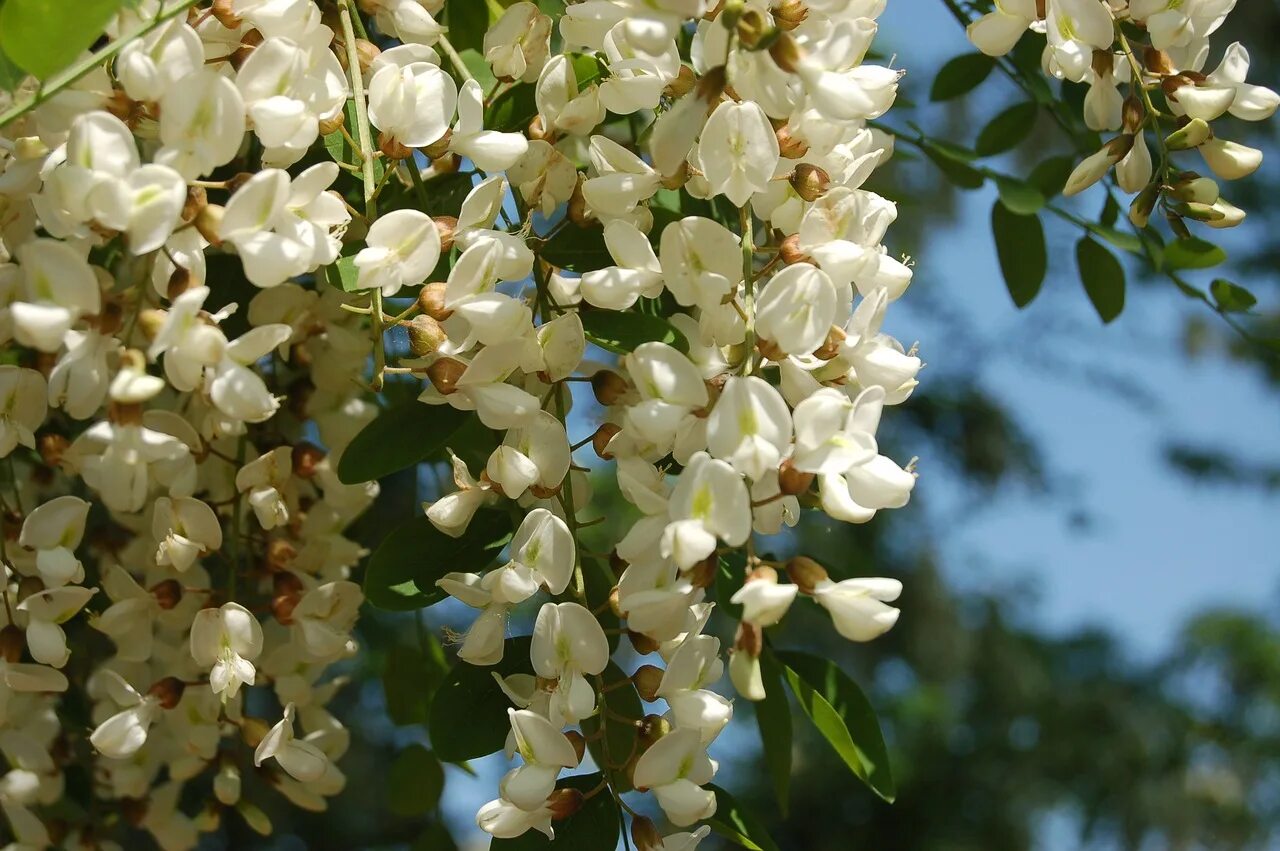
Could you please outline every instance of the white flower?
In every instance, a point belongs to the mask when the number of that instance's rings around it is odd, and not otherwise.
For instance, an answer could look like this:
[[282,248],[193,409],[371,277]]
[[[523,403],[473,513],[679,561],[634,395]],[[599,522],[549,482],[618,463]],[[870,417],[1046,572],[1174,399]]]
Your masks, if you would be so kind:
[[74,553],[83,539],[90,503],[73,496],[68,495],[55,498],[33,509],[24,520],[18,543],[24,548],[36,550],[36,567],[42,581],[49,588],[82,581],[84,577],[83,566]]
[[387,64],[377,70],[370,81],[368,90],[370,123],[385,135],[410,148],[426,147],[442,139],[448,131],[458,105],[458,92],[454,81],[436,65],[425,62],[413,62],[403,66]]
[[19,246],[16,255],[22,274],[21,297],[10,306],[16,340],[20,343],[47,352],[58,351],[67,332],[83,315],[95,315],[102,309],[98,282],[92,269],[82,255],[66,243],[46,238],[35,238]]
[[70,653],[61,625],[75,615],[96,593],[98,589],[69,585],[48,589],[26,597],[17,606],[18,611],[27,614],[26,634],[27,646],[36,662],[61,668],[69,661]]
[[752,194],[764,191],[773,177],[779,160],[779,146],[777,137],[763,110],[756,103],[725,101],[715,109],[703,129],[699,146],[698,165],[714,194],[724,194],[736,206],[744,206]]
[[989,56],[1002,56],[1010,51],[1028,28],[1036,21],[1038,16],[1035,0],[996,0],[994,11],[982,16],[968,25],[966,34],[976,47]]
[[254,764],[259,767],[266,760],[274,757],[283,770],[299,782],[310,783],[318,780],[324,775],[329,764],[326,755],[314,744],[308,741],[295,739],[293,730],[294,704],[290,703],[285,706],[282,719],[271,729],[258,745],[254,754]]
[[563,733],[545,718],[532,711],[507,709],[517,751],[524,761],[523,765],[507,773],[502,779],[500,785],[500,795],[524,811],[535,811],[544,804],[555,789],[556,781],[562,769],[578,767],[578,757],[572,745]]
[[721,679],[725,668],[719,656],[720,640],[710,636],[698,635],[688,638],[671,657],[656,692],[670,707],[675,728],[689,728],[697,730],[704,745],[714,740],[732,718],[732,702],[706,688]]
[[847,316],[851,299],[847,286],[839,293],[829,275],[811,264],[802,262],[791,265],[772,277],[760,292],[756,305],[756,330],[760,337],[773,342],[786,354],[801,355],[810,353],[824,344],[833,324]]
[[235,698],[242,684],[253,685],[255,681],[254,661],[262,651],[263,637],[261,626],[254,615],[237,603],[229,602],[216,609],[206,608],[198,612],[191,626],[190,643],[192,657],[201,668],[210,668],[210,688],[225,701]]
[[550,17],[542,13],[534,3],[522,0],[508,6],[500,19],[487,30],[484,37],[482,51],[497,78],[536,82],[548,57],[553,23]]
[[159,542],[155,556],[157,565],[170,565],[179,572],[188,570],[202,554],[217,551],[222,546],[222,529],[216,514],[204,501],[186,497],[171,499],[162,496],[156,501],[152,521],[152,535]]
[[600,674],[609,662],[609,645],[599,621],[587,609],[576,603],[545,603],[540,610],[535,623],[531,648],[532,665],[538,676],[558,682],[553,700],[556,714],[567,719],[582,720],[596,711],[595,690],[585,677]]
[[1280,95],[1268,88],[1246,83],[1251,60],[1247,51],[1240,43],[1235,42],[1228,47],[1219,66],[1207,76],[1206,82],[1216,86],[1231,87],[1235,93],[1229,112],[1233,115],[1247,121],[1261,121],[1269,119],[1280,105]]
[[794,412],[796,439],[792,462],[796,470],[812,473],[842,473],[851,467],[863,464],[875,457],[878,451],[875,436],[886,395],[881,387],[874,386],[862,392],[855,403],[839,391],[829,388],[818,390],[798,404]]
[[369,230],[365,247],[357,254],[354,262],[359,271],[357,284],[360,289],[380,288],[386,298],[394,296],[403,286],[423,283],[435,268],[441,254],[441,245],[438,230],[432,218],[417,210],[406,209],[393,211],[379,218]]
[[35,449],[35,432],[44,422],[47,412],[47,392],[45,380],[37,371],[9,365],[0,365],[0,457],[8,456],[19,444]]
[[509,801],[500,798],[484,804],[477,813],[476,822],[479,828],[497,839],[514,839],[533,829],[542,833],[549,839],[555,838],[550,807],[545,804],[531,811],[524,810]]
[[450,151],[473,162],[478,169],[487,172],[503,171],[515,163],[527,152],[528,142],[522,133],[507,133],[484,129],[484,96],[479,84],[473,78],[464,83],[458,97],[458,119],[450,136],[449,147]]
[[900,596],[903,584],[898,580],[879,578],[856,578],[835,582],[829,579],[818,582],[812,593],[815,600],[828,611],[838,632],[847,639],[860,642],[870,641],[886,632],[896,624],[901,611],[888,605]]
[[1109,50],[1115,40],[1114,23],[1109,9],[1097,0],[1051,0],[1047,3],[1045,26],[1048,44],[1057,67],[1068,79],[1079,82],[1084,79],[1090,68],[1094,50]]
[[425,508],[427,517],[437,529],[452,537],[459,537],[464,533],[475,513],[483,505],[495,498],[489,482],[479,482],[472,477],[464,461],[450,451],[453,477],[458,490],[443,496]]
[[795,584],[779,584],[776,573],[761,575],[757,570],[730,599],[732,603],[743,606],[743,620],[761,627],[769,627],[779,623],[795,599],[799,589]]
[[717,538],[732,546],[742,546],[751,532],[751,514],[749,493],[741,475],[725,462],[700,452],[694,455],[681,475],[670,500],[670,521],[662,535],[661,550],[663,556],[672,558],[681,569],[688,569],[715,552]]
[[569,469],[570,457],[568,442],[563,425],[558,418],[545,411],[539,411],[528,423],[508,432],[503,444],[496,448],[490,457],[486,469],[489,479],[500,486],[508,499],[518,499],[531,487],[535,486],[551,491],[559,487]]
[[233,159],[241,146],[246,128],[244,101],[234,83],[227,77],[209,68],[203,68],[182,81],[182,86],[170,88],[161,99],[159,134],[162,145],[155,155],[155,162],[170,167],[187,180],[201,177]]
[[735,376],[728,379],[709,417],[707,427],[707,447],[713,457],[730,462],[737,471],[754,480],[760,480],[768,470],[776,470],[790,446],[792,433],[791,417],[785,401],[776,389],[757,376],[740,377]]
[[668,818],[677,826],[686,826],[715,815],[716,807],[715,793],[701,787],[711,781],[716,769],[715,763],[710,760],[698,731],[694,729],[684,728],[674,730],[656,742],[637,760],[633,775],[634,784],[639,789],[651,789]]
[[96,727],[90,736],[90,742],[99,753],[111,759],[126,759],[137,753],[147,741],[150,728],[160,713],[159,699],[149,694],[144,697],[119,675],[108,669],[102,672],[110,699],[121,709]]
[[617,265],[587,272],[581,277],[581,297],[590,304],[610,310],[627,310],[641,297],[653,298],[660,294],[663,286],[662,268],[647,237],[633,224],[625,220],[618,219],[609,222],[604,229],[605,244]]

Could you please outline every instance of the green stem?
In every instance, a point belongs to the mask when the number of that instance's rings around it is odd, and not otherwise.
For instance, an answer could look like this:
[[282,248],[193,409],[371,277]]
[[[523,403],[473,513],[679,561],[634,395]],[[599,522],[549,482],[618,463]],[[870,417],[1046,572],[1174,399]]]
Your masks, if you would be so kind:
[[[442,35],[439,39],[436,46],[445,54],[464,81],[474,81],[474,77],[457,50],[453,46],[446,36]],[[476,0],[468,0],[472,3]]]
[[751,375],[754,366],[755,330],[754,303],[754,238],[752,216],[749,205],[744,205],[740,210],[740,225],[742,244],[744,285],[744,320],[746,328],[744,361],[742,375]]
[[115,40],[101,50],[82,59],[44,82],[32,96],[14,104],[0,116],[0,129],[22,117],[115,56],[127,45],[137,39],[144,36],[171,20],[185,13],[198,0],[178,0],[177,5],[158,14],[141,29]]
[[374,197],[376,190],[375,164],[373,156],[373,146],[364,89],[354,31],[352,0],[341,0],[340,15],[348,61],[348,70],[356,116],[357,134],[362,160],[361,164],[363,176],[366,218],[370,224],[376,217],[376,201]]

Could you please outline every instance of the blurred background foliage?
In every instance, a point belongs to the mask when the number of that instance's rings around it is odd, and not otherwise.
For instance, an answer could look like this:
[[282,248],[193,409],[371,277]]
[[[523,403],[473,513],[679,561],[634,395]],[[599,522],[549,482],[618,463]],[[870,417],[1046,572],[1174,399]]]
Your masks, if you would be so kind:
[[[903,617],[896,629],[872,645],[847,645],[804,606],[772,641],[838,660],[872,697],[889,741],[899,795],[895,805],[883,804],[849,774],[798,713],[790,809],[782,816],[760,759],[750,705],[738,700],[734,729],[716,754],[735,768],[726,783],[762,818],[782,851],[1013,851],[1032,848],[1147,849],[1264,849],[1280,847],[1280,622],[1254,609],[1212,608],[1188,619],[1164,651],[1135,658],[1123,637],[1101,627],[1048,630],[1038,623],[1035,585],[1006,582],[960,586],[940,568],[942,532],[928,517],[929,480],[944,476],[976,510],[1002,490],[1055,502],[1086,531],[1089,523],[1016,410],[974,380],[977,364],[997,353],[954,307],[955,290],[932,287],[929,279],[965,271],[922,267],[907,302],[950,335],[950,362],[929,370],[916,397],[892,413],[892,456],[928,458],[928,477],[910,507],[860,527],[805,524],[773,545],[779,553],[802,552],[829,566],[834,575],[883,574],[904,579]],[[452,613],[431,610],[428,621],[369,612],[360,624],[365,648],[335,706],[352,728],[354,745],[342,763],[350,784],[325,814],[269,810],[279,833],[268,842],[231,818],[209,848],[449,850],[455,846],[446,829],[470,836],[461,822],[483,799],[463,800],[442,820],[433,788],[397,789],[393,765],[407,744],[424,741],[423,700],[442,673],[436,640]],[[1232,201],[1250,212],[1245,226],[1222,241],[1232,253],[1229,270],[1258,296],[1260,305],[1240,321],[1258,338],[1280,337],[1276,283],[1280,260],[1280,152],[1275,121],[1241,128],[1243,141],[1266,149],[1269,166],[1230,190]],[[965,193],[925,159],[902,146],[896,164],[877,177],[876,190],[901,201],[894,247],[922,254],[937,236],[957,227]],[[1280,489],[1280,469],[1220,445],[1170,438],[1164,452],[1171,471],[1216,490],[1211,498],[1230,500],[1238,488],[1265,492]],[[1190,362],[1213,359],[1255,372],[1280,394],[1280,366],[1274,349],[1245,340],[1212,311],[1189,303],[1180,313],[1177,345]],[[1280,89],[1280,2],[1241,0],[1214,45],[1240,40],[1251,47],[1257,81]],[[1022,98],[1016,88],[989,83],[977,93],[931,109],[926,129],[937,138],[972,142],[983,124]],[[998,348],[1052,371],[1080,368],[1054,358],[1054,345],[1072,345],[1073,325],[1043,311],[1030,314]],[[433,471],[421,482],[403,474],[388,481],[361,534],[371,545],[415,511],[437,486]],[[920,56],[898,30],[879,50],[910,59],[901,104],[889,117],[903,127],[928,103],[933,74],[951,55]],[[1002,171],[1026,175],[1047,157],[1073,154],[1072,142],[1051,121],[1041,120],[1027,142],[1008,155]],[[1078,376],[1094,393],[1125,396],[1143,406],[1142,382],[1120,365]],[[1131,262],[1129,284],[1173,301],[1184,298],[1165,277]],[[1068,251],[1050,233],[1050,280],[1075,277]],[[893,0],[932,17],[947,17],[938,0]],[[596,499],[611,514],[610,475],[596,475]],[[460,769],[448,768],[447,783],[482,794]]]

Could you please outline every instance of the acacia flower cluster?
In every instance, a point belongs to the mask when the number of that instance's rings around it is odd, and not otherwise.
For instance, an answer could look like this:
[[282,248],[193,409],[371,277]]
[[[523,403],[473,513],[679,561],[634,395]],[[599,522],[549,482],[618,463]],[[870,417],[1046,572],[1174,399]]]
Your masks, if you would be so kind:
[[[1249,82],[1250,53],[1237,41],[1215,59],[1210,40],[1236,5],[1236,0],[999,0],[994,10],[971,23],[967,31],[973,43],[990,57],[1007,54],[1029,28],[1046,36],[1042,65],[1049,76],[1088,85],[1082,115],[1089,130],[1116,134],[1095,153],[1083,160],[1070,176],[1063,194],[1074,195],[1099,182],[1113,170],[1120,190],[1135,195],[1129,213],[1132,223],[1145,228],[1158,206],[1178,237],[1188,236],[1187,219],[1218,229],[1239,226],[1246,213],[1222,195],[1217,180],[1234,181],[1251,175],[1261,165],[1262,151],[1224,137],[1215,122],[1227,116],[1253,122],[1268,120],[1280,105],[1280,94]],[[1172,154],[1195,150],[1213,178],[1176,164]],[[1148,143],[1149,134],[1157,149],[1155,158]]]
[[[451,597],[475,614],[454,645],[457,677],[478,669],[501,699],[496,718],[514,764],[476,820],[497,841],[555,829],[603,800],[642,851],[693,851],[717,813],[715,742],[741,700],[782,700],[780,666],[794,689],[807,674],[769,633],[796,606],[816,606],[846,640],[871,642],[896,624],[902,583],[799,557],[777,560],[761,544],[812,511],[855,525],[909,502],[915,465],[881,451],[881,415],[913,395],[922,359],[884,330],[887,311],[912,283],[912,262],[885,245],[898,208],[866,183],[893,155],[893,138],[875,125],[894,103],[902,71],[867,60],[886,0],[590,0],[565,4],[449,0],[141,0],[125,4],[77,73],[47,88],[32,77],[0,102],[0,393],[0,755],[0,804],[16,849],[133,847],[141,830],[167,851],[186,851],[233,813],[266,834],[265,795],[317,812],[342,789],[350,732],[325,708],[346,680],[333,666],[359,653],[353,633],[365,596],[413,593],[423,606]],[[1256,169],[1259,153],[1216,137],[1208,124],[1226,113],[1257,121],[1275,111],[1277,95],[1245,82],[1248,54],[1233,44],[1218,70],[1204,75],[1208,41],[1231,1],[1002,0],[969,31],[984,52],[1002,54],[1030,27],[1048,31],[1047,72],[1090,84],[1086,121],[1123,134],[1078,169],[1068,189],[1078,192],[1114,165],[1143,222],[1159,199],[1170,215],[1225,227],[1241,219],[1211,180],[1174,169],[1166,151],[1197,148],[1218,177],[1236,178]],[[381,453],[388,387],[408,399],[415,425],[438,422],[456,486],[423,507],[413,534],[442,545],[413,552],[395,584],[357,574],[366,553],[349,527],[379,499],[378,474],[352,474]],[[588,464],[615,482],[629,512],[603,553],[588,550],[581,531],[601,520]],[[74,771],[87,778],[89,800],[58,807]],[[609,701],[619,692],[660,711],[622,714]],[[642,814],[647,793],[672,830]],[[1146,131],[1162,145],[1158,170],[1147,153]],[[415,446],[401,468],[436,459]],[[532,636],[509,635],[531,618]]]

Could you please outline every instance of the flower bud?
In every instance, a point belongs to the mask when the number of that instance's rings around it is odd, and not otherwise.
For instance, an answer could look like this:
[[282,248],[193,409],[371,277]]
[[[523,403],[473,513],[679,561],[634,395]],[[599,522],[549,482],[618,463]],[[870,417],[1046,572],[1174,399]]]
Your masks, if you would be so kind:
[[648,714],[638,723],[638,750],[643,751],[671,732],[672,726],[668,719],[660,715]]
[[1140,130],[1146,121],[1145,109],[1141,102],[1138,98],[1131,96],[1124,101],[1122,109],[1122,125],[1124,133],[1135,134]]
[[1104,144],[1102,148],[1082,161],[1071,174],[1063,191],[1064,197],[1078,194],[1101,180],[1112,167],[1127,155],[1134,145],[1134,136],[1125,134],[1116,137]]
[[646,655],[657,652],[661,646],[659,642],[643,634],[634,631],[628,630],[627,635],[636,652],[640,655]]
[[807,20],[809,13],[807,6],[800,0],[782,0],[773,11],[774,20],[779,28],[785,31],[793,30],[797,28]]
[[713,104],[720,99],[728,84],[727,69],[723,64],[706,71],[699,79],[695,91],[695,97],[709,104]]
[[808,143],[796,136],[789,125],[784,125],[775,131],[778,142],[781,157],[789,159],[799,159],[806,155],[810,149]]
[[582,188],[582,182],[580,178],[571,195],[567,207],[567,215],[571,222],[578,227],[583,228],[587,227],[595,221],[594,217],[587,212],[587,207]]
[[183,594],[182,584],[175,579],[171,578],[161,581],[148,590],[155,599],[159,608],[165,611],[173,610],[181,601]]
[[450,155],[449,147],[452,137],[452,130],[447,130],[441,139],[422,149],[423,152],[435,165],[435,161],[443,159]]
[[413,150],[400,142],[392,135],[385,132],[380,132],[378,139],[379,150],[387,157],[392,160],[403,160],[408,159],[413,156]]
[[808,163],[801,163],[796,168],[792,175],[790,182],[793,188],[802,199],[808,202],[814,202],[823,196],[830,186],[830,177],[824,169]]
[[1160,187],[1155,182],[1147,186],[1136,196],[1131,204],[1129,212],[1129,219],[1136,227],[1144,228],[1148,225],[1150,217],[1160,196]]
[[832,360],[839,355],[844,341],[847,335],[843,328],[833,325],[829,331],[824,343],[813,353],[816,358],[826,361]]
[[245,717],[240,724],[241,738],[249,749],[255,749],[271,730],[271,725],[260,719]]
[[592,447],[599,458],[606,461],[613,459],[614,455],[607,447],[614,437],[621,432],[621,427],[613,423],[603,423],[592,436]]
[[331,117],[321,119],[318,123],[318,130],[321,135],[324,136],[337,132],[345,125],[345,112],[339,111]]
[[651,702],[657,699],[657,691],[660,686],[664,673],[662,669],[652,665],[643,665],[630,678],[641,698],[647,702]]
[[1212,132],[1207,122],[1197,118],[1191,120],[1178,130],[1168,136],[1165,140],[1166,148],[1173,151],[1191,149],[1199,146],[1212,137]]
[[40,435],[38,439],[38,450],[44,465],[50,468],[56,468],[60,466],[66,451],[71,444],[65,436],[58,434],[48,433]]
[[231,759],[224,759],[213,781],[213,788],[215,795],[219,802],[226,806],[233,806],[239,801],[241,790],[241,779],[238,767]]
[[558,821],[570,818],[580,810],[585,800],[585,795],[581,790],[570,788],[561,788],[554,791],[547,800],[547,805],[551,812],[552,821]]
[[166,287],[166,296],[170,301],[174,301],[192,286],[193,278],[189,270],[181,266],[177,266],[171,274]]
[[682,64],[675,79],[668,83],[663,93],[667,98],[677,99],[692,91],[698,82],[698,77],[691,67]]
[[1150,73],[1162,77],[1174,74],[1176,69],[1171,57],[1165,51],[1156,49],[1148,46],[1143,53],[1143,64]]
[[779,489],[785,495],[792,496],[807,492],[810,488],[815,477],[814,473],[809,473],[796,470],[791,459],[786,459],[779,468]]
[[829,579],[828,573],[822,566],[812,559],[802,556],[795,556],[786,563],[785,569],[791,581],[799,587],[802,593],[811,594],[818,583]]
[[564,734],[574,749],[576,755],[579,762],[585,757],[587,743],[585,737],[579,730],[567,730]]
[[1188,172],[1170,187],[1170,195],[1180,201],[1212,205],[1219,196],[1219,188],[1216,182],[1209,178],[1202,177],[1194,173]]
[[273,826],[269,817],[260,807],[246,800],[241,800],[235,808],[248,827],[261,836],[270,836],[273,831]]
[[714,553],[696,564],[689,570],[684,573],[694,587],[704,589],[709,587],[715,582],[717,574],[719,561],[718,556]]
[[26,645],[25,634],[22,629],[11,624],[0,630],[0,657],[6,662],[12,664],[20,662]]
[[453,216],[442,216],[433,217],[433,222],[440,240],[442,255],[450,252],[454,246],[456,232],[458,225],[458,219]]
[[1225,180],[1234,180],[1249,176],[1260,166],[1264,154],[1258,149],[1221,139],[1211,138],[1198,147],[1201,155],[1214,174]]
[[436,282],[425,285],[419,292],[417,304],[420,311],[438,322],[444,322],[452,316],[453,311],[445,307],[445,301],[447,284],[443,282]]
[[224,208],[219,205],[207,204],[199,212],[194,221],[194,226],[203,238],[214,247],[221,246],[221,239],[219,235],[220,226],[224,213]]
[[160,706],[165,709],[174,709],[181,700],[186,686],[183,681],[175,677],[166,677],[153,684],[148,691],[148,695],[156,698]]
[[763,628],[758,624],[747,621],[740,621],[735,637],[734,648],[757,658],[763,650],[764,645]]
[[803,262],[812,262],[812,258],[802,251],[800,247],[800,239],[799,234],[792,234],[784,239],[779,250],[783,263],[787,265],[792,265]]
[[243,19],[234,12],[235,0],[214,0],[209,13],[224,27],[230,30],[236,30],[242,25]]
[[759,656],[741,648],[730,650],[728,668],[731,682],[739,695],[745,699],[754,702],[763,701],[767,696],[763,681]]
[[438,321],[426,314],[421,314],[410,320],[402,323],[408,334],[410,350],[417,357],[426,357],[435,353],[448,342],[448,335]]
[[777,40],[781,32],[768,15],[756,8],[751,8],[743,11],[736,24],[736,28],[739,44],[744,48],[751,51],[765,50]]
[[596,372],[591,379],[591,386],[596,399],[600,404],[608,407],[618,404],[629,390],[629,386],[625,378],[611,370],[603,369]]
[[432,384],[439,393],[446,396],[456,392],[456,385],[466,370],[466,365],[460,361],[453,358],[445,357],[436,361],[427,368],[427,375]]
[[789,74],[795,74],[800,66],[803,59],[802,47],[786,32],[780,32],[778,37],[768,48],[771,57],[781,70]]
[[1205,221],[1210,228],[1223,229],[1235,227],[1242,223],[1246,217],[1245,211],[1227,201],[1226,199],[1219,197],[1213,206],[1214,210],[1221,214],[1221,218]]

